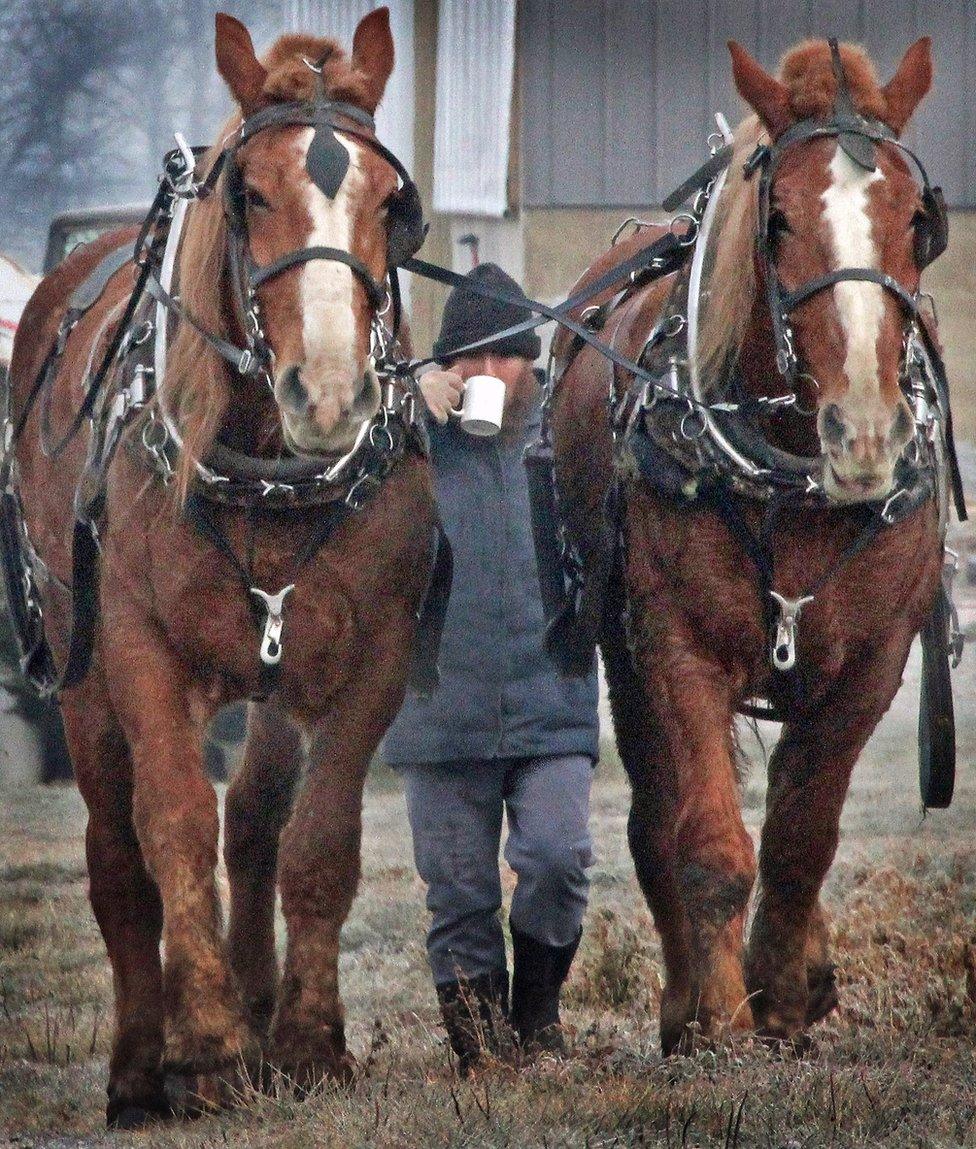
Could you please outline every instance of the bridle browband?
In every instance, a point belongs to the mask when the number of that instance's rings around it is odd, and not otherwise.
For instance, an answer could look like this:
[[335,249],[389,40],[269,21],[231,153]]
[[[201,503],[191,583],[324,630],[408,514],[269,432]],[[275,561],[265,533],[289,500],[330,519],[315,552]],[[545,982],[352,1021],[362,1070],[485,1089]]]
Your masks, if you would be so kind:
[[783,289],[776,265],[774,245],[770,233],[773,186],[777,169],[788,149],[814,139],[837,138],[838,145],[853,162],[867,171],[876,170],[876,146],[891,144],[914,163],[922,182],[922,209],[916,227],[915,257],[919,272],[945,250],[948,241],[946,211],[941,189],[931,184],[926,169],[916,154],[883,122],[863,116],[854,109],[836,38],[828,41],[838,86],[833,114],[829,120],[805,119],[788,126],[773,142],[760,144],[743,167],[747,179],[760,171],[756,243],[762,266],[775,346],[777,369],[795,395],[801,375],[790,318],[797,308],[818,293],[845,281],[875,283],[899,301],[910,327],[919,323],[919,297],[891,276],[873,267],[840,267],[789,292]]

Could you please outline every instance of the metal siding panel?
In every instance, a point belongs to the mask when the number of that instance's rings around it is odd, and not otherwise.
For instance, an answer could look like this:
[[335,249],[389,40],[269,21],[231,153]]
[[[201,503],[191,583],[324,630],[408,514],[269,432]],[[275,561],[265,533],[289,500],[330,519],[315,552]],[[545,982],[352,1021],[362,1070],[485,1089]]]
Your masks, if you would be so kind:
[[[545,204],[644,204],[658,199],[677,175],[699,162],[713,111],[722,110],[734,121],[743,108],[733,88],[725,40],[737,38],[770,69],[775,69],[783,52],[807,35],[832,35],[865,43],[884,81],[890,77],[906,48],[921,34],[932,34],[937,82],[907,134],[954,206],[976,203],[976,104],[971,105],[976,54],[976,2],[969,0],[799,0],[746,0],[700,0],[682,5],[673,0],[652,3],[635,0],[603,0],[602,4],[568,0],[522,0],[525,10],[526,107],[525,141],[526,202]],[[545,50],[534,41],[539,35],[547,39]]]
[[808,19],[808,34],[817,37],[827,38],[834,36],[843,41],[859,42],[863,34],[862,5],[858,0],[819,0]]
[[651,48],[655,37],[655,5],[638,5],[629,0],[605,0],[606,131],[604,145],[604,203],[637,204],[654,202],[657,182],[657,120],[659,77]]
[[552,193],[555,203],[578,205],[603,202],[604,77],[604,52],[603,4],[587,0],[563,0],[558,7],[557,17],[552,24],[553,63],[551,83],[551,125],[553,156]]
[[522,120],[521,129],[524,200],[528,205],[543,205],[552,202],[551,78],[552,70],[552,43],[550,33],[552,0],[521,0],[519,7],[519,46],[522,71]]
[[861,40],[875,63],[880,77],[883,83],[893,74],[905,51],[918,37],[916,7],[914,0],[861,0],[864,12],[864,32]]
[[658,133],[662,154],[667,156],[667,162],[660,165],[654,202],[659,203],[678,181],[698,166],[706,154],[706,138],[709,131],[702,61],[707,52],[707,31],[699,7],[685,0],[663,0],[658,5],[658,33],[655,56],[656,66],[662,98],[659,102]]
[[967,73],[966,38],[961,33],[966,21],[966,8],[972,5],[965,0],[918,0],[918,26],[921,33],[932,35],[937,78],[932,90],[920,105],[916,117],[916,137],[920,155],[928,168],[933,182],[942,184],[947,200],[954,205],[967,201],[966,159],[968,148],[964,137],[967,118],[967,101],[972,97],[965,82]]

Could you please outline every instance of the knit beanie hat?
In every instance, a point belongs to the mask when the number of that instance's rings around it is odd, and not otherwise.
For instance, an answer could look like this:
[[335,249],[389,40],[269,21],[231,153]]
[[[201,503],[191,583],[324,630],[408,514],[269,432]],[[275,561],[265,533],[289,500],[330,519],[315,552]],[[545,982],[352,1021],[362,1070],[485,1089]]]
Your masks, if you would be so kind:
[[[433,345],[433,355],[442,364],[450,360],[452,350],[490,336],[532,317],[531,311],[517,305],[486,298],[456,286],[449,295],[444,309],[439,336]],[[534,361],[541,353],[541,340],[536,331],[530,329],[485,347],[484,351],[503,356],[518,356]],[[467,277],[489,287],[527,299],[519,284],[494,263],[482,263],[475,267]]]

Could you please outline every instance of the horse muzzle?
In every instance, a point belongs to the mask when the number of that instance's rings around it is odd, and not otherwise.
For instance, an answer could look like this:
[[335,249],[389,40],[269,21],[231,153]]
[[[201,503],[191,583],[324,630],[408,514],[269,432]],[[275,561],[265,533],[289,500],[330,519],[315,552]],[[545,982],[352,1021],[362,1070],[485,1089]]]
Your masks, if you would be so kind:
[[914,422],[907,404],[902,398],[893,409],[880,406],[868,414],[855,414],[835,402],[827,402],[820,410],[817,423],[823,454],[823,485],[828,498],[839,504],[874,501],[885,497],[893,488],[896,463],[914,434]]
[[372,417],[378,411],[381,397],[379,380],[371,365],[363,371],[355,387],[350,388],[346,378],[339,385],[321,384],[313,388],[307,381],[302,366],[293,364],[283,369],[275,379],[274,392],[280,412],[285,442],[292,450],[302,454],[340,454],[350,449],[364,420]]

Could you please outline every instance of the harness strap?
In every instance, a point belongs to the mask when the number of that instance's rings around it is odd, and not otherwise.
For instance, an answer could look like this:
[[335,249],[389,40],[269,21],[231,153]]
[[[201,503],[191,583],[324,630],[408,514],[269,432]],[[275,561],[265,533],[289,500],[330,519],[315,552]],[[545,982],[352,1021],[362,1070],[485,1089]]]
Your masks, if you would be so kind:
[[787,315],[814,295],[825,289],[846,281],[872,282],[878,285],[895,295],[910,314],[914,317],[918,312],[918,304],[914,295],[907,291],[903,285],[890,275],[870,268],[840,268],[805,283],[794,291],[781,295],[782,309]]
[[[259,601],[253,567],[253,555],[246,561],[241,560],[220,523],[216,504],[193,491],[188,497],[184,509],[184,516],[194,530],[221,553],[231,565],[244,591],[251,615],[259,631],[266,626],[261,604],[274,597],[261,593]],[[294,585],[298,577],[352,511],[344,501],[336,501],[325,505],[316,526],[296,553],[289,582],[289,588]],[[276,687],[280,676],[280,662],[268,662],[262,655],[260,664],[259,691],[253,698],[262,700]],[[279,610],[283,609],[285,590],[280,595]]]
[[643,272],[655,270],[663,277],[677,270],[686,260],[690,250],[672,232],[668,232],[612,268],[579,292],[553,309],[526,297],[486,286],[449,270],[416,258],[407,261],[401,266],[412,273],[447,285],[469,290],[481,297],[516,306],[535,315],[489,336],[452,348],[437,358],[433,357],[411,361],[409,368],[411,372],[433,363],[466,355],[544,325],[553,320],[575,332],[577,327],[564,319],[575,309],[626,279],[634,283]]
[[416,615],[417,622],[408,675],[408,685],[421,696],[429,696],[439,687],[440,679],[437,661],[453,580],[453,549],[442,523],[438,521],[434,529],[434,560],[429,580]]
[[153,272],[146,280],[146,290],[153,299],[175,313],[193,328],[210,347],[242,376],[255,378],[261,375],[265,367],[262,358],[247,348],[241,348],[206,328],[180,301],[163,287]]
[[[615,365],[623,369],[661,393],[671,395],[670,391],[661,385],[657,377],[597,337],[589,328],[569,317],[567,304],[554,308],[542,303],[490,288],[478,281],[415,258],[405,262],[403,266],[408,270],[451,287],[459,287],[481,297],[514,305],[545,318],[526,322],[526,326],[518,325],[523,331],[548,321],[556,321]],[[478,347],[489,346],[508,336],[503,332],[458,349],[452,349],[439,358],[455,357]],[[662,240],[672,239],[679,250],[671,253],[675,263],[668,270],[676,270],[686,259],[691,247],[683,247],[677,239],[669,233]],[[411,363],[412,370],[438,360],[428,359]],[[688,397],[684,402],[697,407],[705,406]],[[620,281],[619,276],[610,282]]]
[[252,263],[252,285],[255,290],[263,283],[279,275],[290,268],[318,259],[323,259],[344,264],[349,267],[360,281],[372,306],[376,309],[380,308],[385,301],[385,293],[383,287],[372,275],[364,263],[348,251],[328,246],[314,246],[291,252],[267,265],[261,266]]

